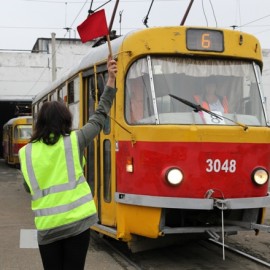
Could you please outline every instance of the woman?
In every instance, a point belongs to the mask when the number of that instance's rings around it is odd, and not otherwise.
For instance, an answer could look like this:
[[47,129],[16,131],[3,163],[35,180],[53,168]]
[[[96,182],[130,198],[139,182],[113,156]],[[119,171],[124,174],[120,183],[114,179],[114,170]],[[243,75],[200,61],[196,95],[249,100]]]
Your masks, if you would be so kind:
[[49,270],[75,270],[84,269],[90,234],[90,227],[98,220],[95,207],[90,188],[83,174],[83,151],[102,129],[107,115],[111,107],[116,92],[115,85],[115,79],[117,71],[116,61],[108,58],[107,64],[108,70],[108,80],[96,111],[89,119],[88,123],[79,130],[72,132],[72,115],[66,106],[62,102],[53,101],[44,103],[38,115],[34,131],[30,141],[19,153],[22,173],[32,195],[32,207],[35,217],[35,223],[38,233],[38,243],[44,269]]

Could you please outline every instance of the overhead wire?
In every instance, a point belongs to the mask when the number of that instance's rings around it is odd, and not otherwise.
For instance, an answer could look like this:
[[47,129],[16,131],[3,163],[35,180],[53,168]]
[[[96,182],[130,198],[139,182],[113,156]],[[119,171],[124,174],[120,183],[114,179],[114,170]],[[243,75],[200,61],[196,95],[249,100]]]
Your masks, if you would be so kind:
[[264,19],[268,17],[270,17],[270,13],[269,15],[264,16],[255,20],[249,22],[239,26],[239,27],[243,27],[255,22],[259,21],[260,20]]
[[209,0],[211,7],[214,18],[215,19],[216,27],[218,26],[217,21],[215,14],[214,8],[213,7],[212,2],[213,1]]
[[205,18],[207,27],[208,27],[208,22],[206,14],[204,7],[204,0],[201,0],[203,13]]
[[241,9],[240,0],[238,0],[238,9],[239,15],[238,13],[239,17],[239,24],[241,25],[242,24],[241,20],[242,22]]
[[[209,26],[208,20],[205,9],[204,0],[201,1],[202,7],[203,12],[207,27]],[[209,0],[209,3],[211,7],[212,12],[215,22],[216,27],[218,26],[217,19],[216,17],[214,8],[211,0]]]
[[[26,95],[30,95],[31,92],[40,80],[42,77],[45,71],[48,67],[44,67],[40,75],[36,81],[35,81],[33,85],[26,93]],[[85,1],[82,7],[73,21],[70,28],[72,28],[73,25],[80,14],[85,6],[87,4],[88,0],[85,0]],[[54,55],[58,50],[61,45],[62,41],[60,41],[60,42],[55,50],[54,54],[52,54],[52,58]],[[69,31],[67,31],[64,36],[64,38],[65,38],[68,32]]]

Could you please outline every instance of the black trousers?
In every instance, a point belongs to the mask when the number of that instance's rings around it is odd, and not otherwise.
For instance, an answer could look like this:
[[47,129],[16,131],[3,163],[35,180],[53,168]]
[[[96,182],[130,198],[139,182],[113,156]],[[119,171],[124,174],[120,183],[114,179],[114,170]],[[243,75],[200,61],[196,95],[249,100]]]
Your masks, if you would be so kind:
[[45,270],[84,270],[85,261],[90,239],[90,231],[89,229],[76,236],[61,240],[45,245],[39,245],[39,249],[44,269]]

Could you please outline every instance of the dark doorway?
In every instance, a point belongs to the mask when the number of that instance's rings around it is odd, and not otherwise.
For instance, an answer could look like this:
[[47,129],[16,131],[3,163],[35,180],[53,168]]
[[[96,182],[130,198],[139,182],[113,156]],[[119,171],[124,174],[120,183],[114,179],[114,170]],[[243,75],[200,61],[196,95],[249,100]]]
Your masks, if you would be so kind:
[[3,139],[3,125],[9,120],[18,116],[23,115],[31,115],[31,101],[0,101],[0,139],[1,143],[0,148],[0,156],[2,159],[3,155],[2,141]]

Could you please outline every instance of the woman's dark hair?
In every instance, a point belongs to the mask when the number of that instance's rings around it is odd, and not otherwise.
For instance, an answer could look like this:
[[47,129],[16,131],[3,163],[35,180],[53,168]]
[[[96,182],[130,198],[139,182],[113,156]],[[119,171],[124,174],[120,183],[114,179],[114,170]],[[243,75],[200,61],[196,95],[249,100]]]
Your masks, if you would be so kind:
[[46,145],[52,145],[56,143],[61,135],[63,136],[69,134],[70,134],[72,126],[72,116],[69,110],[64,103],[56,101],[48,101],[43,104],[40,111],[39,111],[33,134],[29,142],[43,141]]

